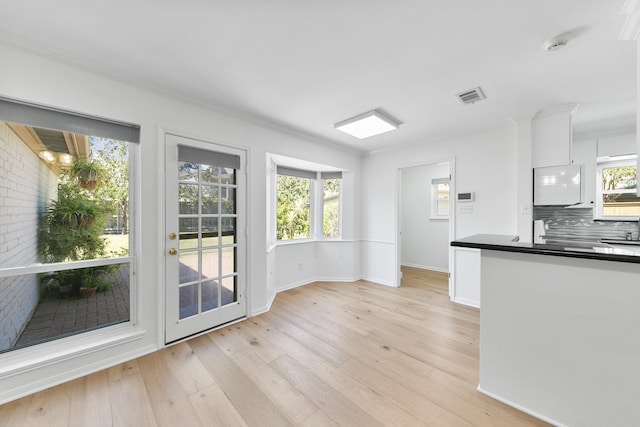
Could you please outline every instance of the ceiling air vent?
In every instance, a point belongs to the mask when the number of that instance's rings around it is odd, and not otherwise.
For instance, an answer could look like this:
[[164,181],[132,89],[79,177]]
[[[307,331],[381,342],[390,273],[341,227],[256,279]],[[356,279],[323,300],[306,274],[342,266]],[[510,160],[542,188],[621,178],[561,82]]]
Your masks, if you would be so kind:
[[486,98],[486,97],[481,88],[479,87],[469,90],[456,94],[456,96],[462,104],[472,104],[478,101]]

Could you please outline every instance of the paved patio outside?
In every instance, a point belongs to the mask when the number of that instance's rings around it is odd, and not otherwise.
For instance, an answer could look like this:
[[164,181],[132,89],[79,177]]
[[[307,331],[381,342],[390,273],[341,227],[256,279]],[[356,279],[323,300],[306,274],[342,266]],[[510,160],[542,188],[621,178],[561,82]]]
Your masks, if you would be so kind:
[[89,298],[51,299],[40,303],[26,327],[12,349],[24,347],[83,332],[128,321],[130,317],[129,302],[129,264],[123,264],[115,274],[116,284],[106,291],[97,293]]

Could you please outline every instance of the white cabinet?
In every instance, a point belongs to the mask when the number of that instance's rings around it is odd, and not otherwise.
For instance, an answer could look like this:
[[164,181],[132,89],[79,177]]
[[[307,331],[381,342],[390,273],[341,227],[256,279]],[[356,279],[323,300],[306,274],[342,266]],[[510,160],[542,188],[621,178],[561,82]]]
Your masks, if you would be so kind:
[[534,117],[532,121],[532,165],[534,168],[552,166],[567,165],[571,163],[572,121],[572,116],[578,104],[569,104],[539,111]]
[[453,253],[454,259],[454,291],[451,297],[453,302],[470,306],[480,308],[481,278],[481,270],[480,265],[481,255],[481,251],[477,249],[454,247]]
[[578,204],[582,202],[581,165],[567,165],[565,166],[554,166],[538,168],[534,169],[534,206],[569,206]]
[[602,136],[597,139],[597,157],[628,155],[637,153],[636,144],[636,137],[635,132],[630,132],[617,135]]
[[582,203],[574,207],[594,207],[596,195],[596,169],[597,141],[595,138],[587,139],[577,140],[573,142],[572,151],[572,163],[582,165],[582,170],[583,194]]

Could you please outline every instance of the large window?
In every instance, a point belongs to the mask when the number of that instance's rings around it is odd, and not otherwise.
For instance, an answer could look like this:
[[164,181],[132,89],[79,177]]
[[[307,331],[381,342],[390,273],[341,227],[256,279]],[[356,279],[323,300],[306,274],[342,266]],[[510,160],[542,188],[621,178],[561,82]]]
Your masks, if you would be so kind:
[[599,160],[597,166],[598,181],[597,190],[597,206],[598,218],[603,219],[636,220],[640,215],[640,198],[637,194],[637,170],[636,155],[631,155],[616,159]]
[[3,220],[0,227],[0,353],[130,321],[131,269],[133,247],[129,174],[133,143],[138,142],[139,128],[39,107],[0,98],[0,216]]
[[278,166],[276,177],[276,193],[277,197],[276,212],[276,237],[278,241],[324,238],[339,238],[341,234],[341,226],[340,222],[341,214],[340,206],[342,172],[326,172],[306,170],[282,166]]

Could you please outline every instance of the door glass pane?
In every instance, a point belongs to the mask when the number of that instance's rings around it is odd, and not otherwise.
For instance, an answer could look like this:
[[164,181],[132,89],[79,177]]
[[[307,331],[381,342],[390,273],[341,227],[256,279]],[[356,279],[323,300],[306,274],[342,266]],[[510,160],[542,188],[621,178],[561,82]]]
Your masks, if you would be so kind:
[[198,184],[179,184],[179,214],[198,214]]
[[209,165],[201,165],[201,181],[207,183],[217,183],[219,176],[219,168]]
[[221,189],[221,206],[222,214],[235,214],[235,188],[223,187]]
[[227,277],[222,279],[221,300],[222,298],[221,305],[226,305],[237,301],[237,297],[235,289],[236,285],[236,276],[232,277]]
[[218,308],[218,292],[219,286],[217,281],[208,281],[202,283],[202,312],[203,312]]
[[179,318],[182,319],[198,314],[198,284],[193,284],[195,285],[190,285],[179,288]]
[[202,223],[202,229],[201,227],[202,237],[202,247],[208,247],[218,245],[218,217],[205,217],[201,219]]
[[236,218],[221,218],[222,226],[222,244],[227,245],[236,244]]
[[211,249],[203,251],[202,256],[202,279],[210,278],[214,278],[218,277],[219,273],[219,253],[218,249]]
[[192,249],[197,247],[198,229],[198,218],[197,217],[193,218],[179,218],[179,249]]
[[179,283],[181,284],[195,281],[199,279],[198,268],[198,251],[190,251],[186,252],[180,253],[179,258]]
[[202,192],[202,214],[218,214],[218,191],[217,187],[203,185],[201,190]]
[[223,249],[222,250],[222,274],[224,275],[231,274],[235,272],[235,253],[236,247],[228,247]]
[[178,179],[181,181],[196,181],[198,174],[198,163],[183,162],[179,162],[179,170]]
[[221,183],[224,184],[234,185],[236,182],[235,172],[237,172],[233,169],[227,168],[222,168],[221,177]]

